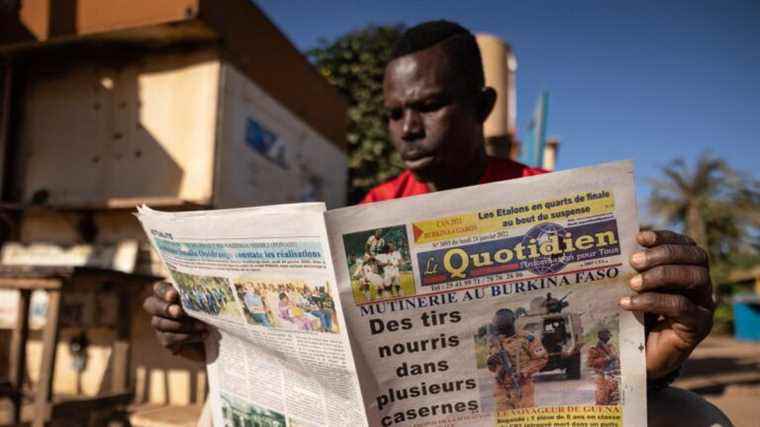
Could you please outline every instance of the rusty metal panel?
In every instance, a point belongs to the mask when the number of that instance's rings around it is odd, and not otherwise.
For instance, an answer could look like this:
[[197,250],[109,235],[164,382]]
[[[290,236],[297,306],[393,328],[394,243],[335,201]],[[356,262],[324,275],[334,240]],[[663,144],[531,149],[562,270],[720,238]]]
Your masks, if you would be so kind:
[[46,41],[59,37],[69,37],[82,36],[99,32],[104,32],[193,19],[198,11],[197,0],[75,0],[23,0],[19,14],[21,23],[31,32],[38,41]]
[[83,39],[103,42],[154,43],[219,40],[224,57],[296,115],[337,146],[345,150],[346,102],[266,16],[250,0],[24,0],[17,18],[6,23],[4,19],[0,21],[8,30],[0,33],[0,52],[9,52],[15,49],[33,49],[51,44],[75,42]]
[[155,53],[117,63],[78,58],[69,63],[53,62],[30,70],[19,137],[22,152],[18,161],[23,164],[20,180],[23,203],[106,208],[123,198],[135,203],[165,198],[205,204],[212,198],[217,95],[220,64],[215,52],[210,50],[190,53]]

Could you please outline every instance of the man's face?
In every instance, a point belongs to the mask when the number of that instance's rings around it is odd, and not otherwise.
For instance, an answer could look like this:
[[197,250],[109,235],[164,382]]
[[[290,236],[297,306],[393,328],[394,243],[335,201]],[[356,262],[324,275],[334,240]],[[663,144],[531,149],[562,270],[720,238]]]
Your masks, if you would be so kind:
[[384,100],[388,118],[388,128],[394,145],[408,169],[422,182],[445,182],[447,177],[467,169],[469,163],[482,149],[482,124],[477,116],[471,95],[463,88],[461,76],[455,76],[444,49],[439,46],[434,46],[428,49],[392,60],[386,68],[384,80]]

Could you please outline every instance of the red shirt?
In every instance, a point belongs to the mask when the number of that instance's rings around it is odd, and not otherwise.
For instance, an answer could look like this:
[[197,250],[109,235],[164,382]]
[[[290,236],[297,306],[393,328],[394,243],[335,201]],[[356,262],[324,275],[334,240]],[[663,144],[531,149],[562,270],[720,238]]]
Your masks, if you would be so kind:
[[[429,193],[430,191],[426,184],[415,179],[414,175],[407,169],[397,177],[389,181],[372,188],[363,199],[360,203],[368,203],[388,200]],[[533,168],[511,160],[489,157],[486,170],[479,182],[481,184],[547,173],[549,171],[539,168]]]

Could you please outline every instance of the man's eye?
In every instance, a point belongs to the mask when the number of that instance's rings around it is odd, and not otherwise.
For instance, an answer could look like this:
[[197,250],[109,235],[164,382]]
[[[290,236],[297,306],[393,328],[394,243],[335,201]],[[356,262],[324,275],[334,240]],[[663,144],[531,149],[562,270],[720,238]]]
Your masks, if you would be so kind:
[[399,109],[392,109],[386,111],[386,116],[388,120],[396,121],[402,118],[402,111]]
[[424,113],[429,112],[433,112],[438,110],[445,106],[445,102],[441,100],[436,100],[432,101],[429,101],[424,103],[419,107],[419,111]]

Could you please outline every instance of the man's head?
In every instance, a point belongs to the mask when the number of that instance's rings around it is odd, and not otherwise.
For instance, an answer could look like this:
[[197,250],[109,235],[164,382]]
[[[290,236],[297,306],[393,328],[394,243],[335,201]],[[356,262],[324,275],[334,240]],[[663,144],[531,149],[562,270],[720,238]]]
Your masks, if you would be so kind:
[[384,100],[388,118],[388,127],[395,147],[407,166],[420,181],[436,183],[454,183],[471,178],[462,174],[471,174],[473,162],[483,163],[484,155],[483,123],[492,110],[496,97],[495,90],[485,87],[481,55],[474,36],[464,28],[448,21],[434,21],[424,23],[407,30],[397,44],[385,71],[384,84]]
[[512,336],[516,333],[515,324],[516,317],[513,311],[509,309],[504,308],[496,311],[492,323],[493,330],[499,335]]
[[597,335],[598,335],[599,340],[603,342],[603,343],[607,343],[609,340],[611,336],[610,332],[607,328],[603,328],[599,330]]

